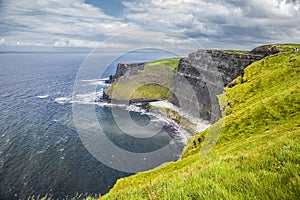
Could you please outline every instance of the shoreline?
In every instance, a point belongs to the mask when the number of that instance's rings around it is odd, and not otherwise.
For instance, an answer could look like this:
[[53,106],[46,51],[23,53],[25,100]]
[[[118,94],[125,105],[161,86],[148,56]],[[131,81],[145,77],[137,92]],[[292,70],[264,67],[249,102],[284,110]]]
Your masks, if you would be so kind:
[[[177,106],[173,104],[166,100],[161,100],[159,101],[150,102],[149,104],[150,108],[157,110],[159,112],[174,121],[180,125],[185,129],[189,128],[188,132],[191,128],[193,129],[191,135],[192,136],[201,132],[208,128],[208,127],[212,125],[207,121],[200,118],[196,118],[185,112]],[[190,127],[185,127],[184,123],[188,123],[187,126],[192,126]],[[185,122],[183,123],[180,122]]]
[[[191,137],[203,131],[212,125],[207,121],[203,119],[192,116],[181,109],[167,100],[159,100],[155,99],[145,100],[146,99],[140,100],[129,100],[129,105],[127,101],[116,101],[112,103],[112,100],[102,99],[100,101],[103,106],[119,106],[124,107],[128,111],[138,112],[149,115],[153,115],[159,119],[163,119],[164,121],[168,121],[168,123],[176,129],[181,132],[185,132],[186,139],[187,138]],[[131,106],[133,106],[139,109],[136,109]]]

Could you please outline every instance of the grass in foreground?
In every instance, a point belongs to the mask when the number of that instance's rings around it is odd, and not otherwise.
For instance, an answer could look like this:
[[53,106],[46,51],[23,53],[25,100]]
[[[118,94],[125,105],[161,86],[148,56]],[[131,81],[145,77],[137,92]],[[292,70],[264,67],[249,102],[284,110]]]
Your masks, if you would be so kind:
[[[183,159],[177,162],[167,163],[150,171],[139,173],[133,176],[118,180],[113,189],[102,198],[107,199],[207,199],[298,199],[300,195],[300,84],[300,53],[293,53],[289,46],[280,45],[289,50],[254,63],[246,68],[244,78],[245,82],[232,88],[226,88],[226,93],[219,98],[226,108],[226,116],[205,131],[191,138],[183,153]],[[208,138],[210,133],[214,134],[217,129],[221,131],[217,144],[206,157],[199,157],[199,153],[204,137]]]

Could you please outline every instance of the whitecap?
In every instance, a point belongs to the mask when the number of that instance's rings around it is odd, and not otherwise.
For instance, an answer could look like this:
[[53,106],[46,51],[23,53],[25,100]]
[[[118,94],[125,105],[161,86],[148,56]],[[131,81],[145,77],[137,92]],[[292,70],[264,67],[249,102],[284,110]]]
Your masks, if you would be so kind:
[[55,99],[55,102],[61,104],[69,103],[71,99],[72,98],[66,97],[59,97]]
[[45,152],[44,150],[40,150],[42,151],[37,151],[37,154],[41,154]]
[[141,108],[142,107],[139,107],[135,105],[132,104],[126,107],[126,109],[127,111],[136,112],[143,114],[147,113],[146,112],[146,110]]
[[99,104],[99,102],[102,97],[103,93],[103,89],[99,89],[101,90],[97,92],[93,92],[84,94],[77,94],[73,96],[73,101],[72,99],[71,103],[86,104]]
[[111,85],[107,83],[104,82],[110,79],[108,78],[104,78],[102,79],[94,79],[86,80],[82,80],[80,81],[88,83],[88,85],[94,85],[98,86],[107,87]]
[[49,97],[49,95],[40,95],[36,97],[40,99],[45,99]]

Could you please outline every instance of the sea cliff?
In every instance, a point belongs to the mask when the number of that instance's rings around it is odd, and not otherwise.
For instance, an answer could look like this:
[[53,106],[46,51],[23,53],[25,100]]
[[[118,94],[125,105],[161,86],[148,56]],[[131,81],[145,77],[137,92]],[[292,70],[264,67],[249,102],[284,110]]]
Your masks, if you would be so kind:
[[[217,96],[223,92],[223,88],[227,86],[230,87],[237,83],[230,83],[236,78],[240,76],[243,82],[244,69],[253,62],[260,60],[268,55],[275,54],[281,51],[277,46],[267,45],[256,48],[250,51],[199,50],[189,54],[186,58],[172,59],[170,63],[168,59],[150,63],[118,63],[115,75],[110,76],[107,82],[113,85],[104,91],[103,96],[103,101],[110,101],[114,100],[116,102],[129,101],[129,103],[145,103],[160,100],[167,100],[180,108],[185,112],[190,114],[195,117],[199,117],[212,123],[216,122],[221,117],[221,113],[218,102]],[[136,88],[136,92],[127,89],[139,84],[143,86]],[[118,89],[119,87],[118,97],[113,97],[112,93]],[[126,91],[133,94],[125,94]],[[145,83],[144,85],[139,83]]]
[[[300,87],[299,83],[300,77],[300,53],[294,50],[300,48],[300,44],[286,45],[262,46],[250,54],[265,57],[260,60],[249,65],[242,71],[234,69],[239,76],[231,82],[226,82],[226,77],[230,78],[231,74],[221,76],[225,84],[224,93],[219,98],[221,106],[226,108],[221,119],[204,131],[189,139],[188,143],[183,152],[182,159],[176,162],[167,163],[152,170],[139,173],[130,177],[119,179],[116,184],[102,199],[298,199],[300,192],[300,165],[299,148],[300,136],[300,120],[299,116],[300,108]],[[213,141],[216,146],[205,156],[201,156],[202,148],[215,132],[219,132],[219,136]],[[180,62],[188,63],[186,66],[191,64],[182,60]]]

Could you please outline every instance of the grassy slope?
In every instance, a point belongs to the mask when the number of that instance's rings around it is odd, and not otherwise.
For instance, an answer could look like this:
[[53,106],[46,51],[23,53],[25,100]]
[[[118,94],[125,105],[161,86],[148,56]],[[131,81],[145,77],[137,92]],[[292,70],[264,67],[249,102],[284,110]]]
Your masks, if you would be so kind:
[[[179,58],[172,58],[170,59],[165,59],[148,62],[145,66],[144,70],[140,70],[138,74],[124,77],[120,78],[118,82],[113,84],[109,89],[108,92],[114,99],[130,100],[143,99],[171,99],[172,97],[170,90],[167,88],[172,88],[174,80],[174,75],[178,65]],[[141,87],[137,87],[137,85],[141,85]],[[135,87],[135,91],[131,90]],[[113,90],[115,92],[111,95]],[[152,84],[156,82],[158,84]]]
[[[290,49],[295,46],[283,46],[291,51],[266,58],[247,67],[245,71],[245,82],[232,88],[226,88],[226,94],[219,97],[226,106],[226,116],[208,129],[192,138],[183,153],[183,159],[177,162],[165,164],[148,172],[143,172],[127,178],[120,179],[114,187],[104,198],[109,199],[240,199],[297,199],[300,195],[300,121],[299,113],[300,109],[300,53],[293,53]],[[201,142],[208,132],[213,134],[215,130],[222,130],[215,148],[205,157],[199,157]]]

